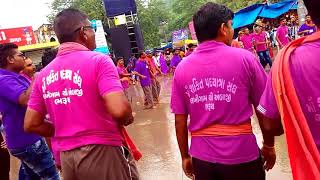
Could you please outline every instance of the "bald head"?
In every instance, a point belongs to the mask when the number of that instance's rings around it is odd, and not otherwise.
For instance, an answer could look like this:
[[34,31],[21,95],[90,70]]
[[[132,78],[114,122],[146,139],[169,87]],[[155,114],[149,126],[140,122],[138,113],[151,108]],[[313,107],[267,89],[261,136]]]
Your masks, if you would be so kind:
[[88,16],[82,12],[76,9],[69,8],[64,10],[57,14],[54,20],[54,30],[57,36],[60,43],[70,42],[74,42],[75,41],[77,37],[75,36],[77,35],[75,31],[82,26],[84,26],[88,21]]

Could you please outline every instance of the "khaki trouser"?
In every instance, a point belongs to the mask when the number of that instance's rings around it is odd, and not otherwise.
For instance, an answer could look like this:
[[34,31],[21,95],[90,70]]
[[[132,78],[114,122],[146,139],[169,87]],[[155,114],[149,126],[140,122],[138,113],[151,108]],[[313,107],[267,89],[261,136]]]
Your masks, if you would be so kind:
[[89,145],[68,151],[61,152],[61,159],[63,179],[66,180],[138,180],[139,178],[138,172],[135,163],[131,154],[126,148],[117,146],[97,145]]
[[146,86],[142,87],[145,97],[144,100],[145,98],[145,105],[148,106],[154,106],[153,100],[152,89],[151,85]]

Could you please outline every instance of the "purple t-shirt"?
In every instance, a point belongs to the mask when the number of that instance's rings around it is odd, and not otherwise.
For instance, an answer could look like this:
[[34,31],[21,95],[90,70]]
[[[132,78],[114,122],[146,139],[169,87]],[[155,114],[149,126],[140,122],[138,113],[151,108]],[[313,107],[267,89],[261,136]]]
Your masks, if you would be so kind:
[[288,27],[284,25],[282,27],[282,25],[278,27],[277,30],[276,36],[277,36],[283,46],[287,45],[290,41],[289,38],[289,34],[288,34],[289,32]]
[[[252,34],[252,37],[253,39],[256,43],[261,42],[266,42],[266,33],[264,32],[259,33],[261,34],[256,33]],[[258,52],[262,52],[267,50],[267,48],[266,43],[264,44],[257,44],[256,47],[256,51]]]
[[[320,89],[319,91],[320,77],[319,57],[318,53],[320,49],[320,41],[316,41],[318,42],[307,43],[299,47],[295,50],[291,56],[290,63],[290,70],[296,91],[298,97],[303,111],[308,123],[312,134],[314,138],[318,148],[320,151],[320,131],[319,133],[320,125]],[[272,119],[278,119],[280,117],[276,102],[272,87],[272,79],[271,81],[272,74],[270,74],[268,78],[267,84],[262,97],[259,105],[258,110],[266,116]]]
[[139,59],[136,63],[135,67],[135,71],[142,75],[146,76],[146,78],[140,78],[140,83],[142,87],[149,86],[151,83],[151,78],[149,68],[146,62],[146,61],[141,60]]
[[242,41],[244,46],[244,49],[251,51],[253,50],[253,46],[252,39],[253,39],[251,34],[248,35],[246,34],[241,37],[240,41]]
[[170,65],[170,67],[175,67],[176,68],[181,61],[181,57],[178,55],[174,55],[171,60]]
[[[228,124],[232,125],[250,122],[250,118],[253,114],[252,104],[257,107],[261,96],[265,87],[266,79],[266,74],[259,62],[251,52],[240,48],[233,48],[221,43],[213,41],[208,41],[201,44],[197,50],[180,63],[175,72],[172,89],[171,106],[172,112],[176,114],[189,114],[190,118],[189,131],[193,132],[207,127],[212,124]],[[252,133],[251,135],[228,136],[206,137],[192,137],[190,151],[192,156],[205,161],[217,163],[230,164],[236,164],[253,161],[259,157],[259,149],[255,137]]]
[[300,28],[298,32],[300,32],[308,30],[308,32],[304,33],[304,36],[310,35],[316,32],[317,31],[317,27],[315,26],[310,26],[306,24],[303,24]]
[[41,137],[35,134],[27,133],[24,132],[24,119],[26,111],[26,107],[19,105],[18,102],[19,97],[23,92],[27,90],[31,83],[24,77],[18,74],[2,69],[0,69],[0,111],[3,116],[3,125],[5,130],[6,138],[7,145],[9,149],[23,148],[33,144],[41,138]]

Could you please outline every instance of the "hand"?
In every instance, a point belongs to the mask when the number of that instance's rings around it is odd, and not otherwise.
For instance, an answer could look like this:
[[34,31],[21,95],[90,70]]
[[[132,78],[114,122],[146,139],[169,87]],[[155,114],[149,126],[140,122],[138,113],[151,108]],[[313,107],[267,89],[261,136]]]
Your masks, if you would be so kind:
[[125,121],[123,125],[126,126],[127,126],[133,123],[134,121],[134,115],[132,112],[132,115]]
[[187,177],[191,179],[194,179],[194,173],[193,169],[192,160],[191,156],[189,156],[187,157],[182,159],[182,164],[184,172]]
[[264,169],[267,171],[271,170],[274,166],[276,161],[276,155],[274,147],[269,147],[265,145],[264,144],[261,150],[262,155],[263,157]]
[[3,149],[7,149],[7,145],[5,139],[2,143],[1,141],[1,148]]

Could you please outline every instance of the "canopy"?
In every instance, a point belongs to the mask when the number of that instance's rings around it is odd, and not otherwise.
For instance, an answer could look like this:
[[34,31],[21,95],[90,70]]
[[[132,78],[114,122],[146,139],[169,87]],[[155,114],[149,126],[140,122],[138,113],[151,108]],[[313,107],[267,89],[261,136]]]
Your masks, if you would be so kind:
[[287,12],[291,9],[295,9],[297,5],[297,0],[286,0],[281,2],[273,4],[267,5],[269,4],[255,4],[251,6],[245,8],[235,13],[235,16],[233,22],[233,27],[236,28],[243,27],[250,24],[254,23],[255,21],[258,17],[269,18],[276,18]]

